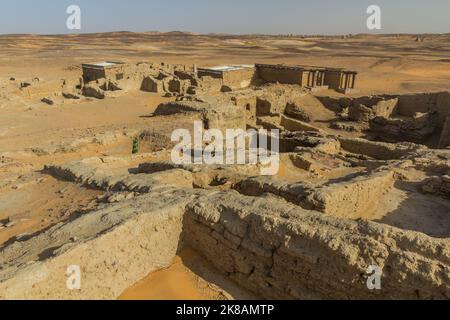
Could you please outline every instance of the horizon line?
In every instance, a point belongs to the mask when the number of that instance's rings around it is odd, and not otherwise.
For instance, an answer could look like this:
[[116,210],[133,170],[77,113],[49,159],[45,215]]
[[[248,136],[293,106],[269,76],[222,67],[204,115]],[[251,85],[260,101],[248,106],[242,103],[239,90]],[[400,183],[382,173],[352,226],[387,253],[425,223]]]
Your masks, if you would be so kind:
[[215,32],[206,33],[176,30],[166,31],[151,30],[145,31],[115,30],[117,31],[104,31],[90,32],[68,33],[0,33],[0,36],[73,36],[82,35],[105,34],[122,33],[145,34],[155,33],[156,34],[180,34],[198,36],[200,35],[207,36],[215,35],[220,36],[285,36],[308,37],[312,37],[327,36],[331,37],[346,36],[358,36],[362,35],[373,36],[384,36],[407,35],[449,35],[450,31],[441,33],[410,33],[406,32],[392,33],[365,33],[361,32],[357,33],[347,33],[333,34],[323,33],[319,34],[307,33],[301,34],[303,33],[237,33]]

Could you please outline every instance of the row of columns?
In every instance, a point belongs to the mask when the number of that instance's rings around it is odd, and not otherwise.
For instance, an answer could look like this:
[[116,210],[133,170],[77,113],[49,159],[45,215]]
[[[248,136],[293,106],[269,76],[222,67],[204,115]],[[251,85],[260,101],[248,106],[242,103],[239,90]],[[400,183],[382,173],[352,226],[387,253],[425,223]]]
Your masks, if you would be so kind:
[[344,70],[342,75],[341,82],[341,89],[353,89],[355,88],[356,74],[357,73],[349,72],[345,72]]
[[313,87],[324,86],[325,76],[325,71],[321,70],[309,70],[304,72],[308,72],[307,86],[309,87]]

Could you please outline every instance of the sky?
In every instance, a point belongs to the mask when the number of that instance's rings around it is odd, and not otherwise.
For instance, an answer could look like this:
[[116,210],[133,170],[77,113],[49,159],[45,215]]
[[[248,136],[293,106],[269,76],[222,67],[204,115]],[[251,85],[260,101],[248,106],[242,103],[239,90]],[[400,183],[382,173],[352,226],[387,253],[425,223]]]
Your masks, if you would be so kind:
[[[265,0],[99,0],[0,0],[0,34],[14,34],[21,33],[44,34],[83,33],[118,31],[186,31],[200,33],[263,34],[333,34],[366,33],[450,33],[450,0]],[[367,7],[374,4],[381,8],[381,30],[371,31],[366,28]],[[66,26],[66,21],[69,16],[66,12],[68,5],[78,5],[81,9],[81,30],[69,30]]]

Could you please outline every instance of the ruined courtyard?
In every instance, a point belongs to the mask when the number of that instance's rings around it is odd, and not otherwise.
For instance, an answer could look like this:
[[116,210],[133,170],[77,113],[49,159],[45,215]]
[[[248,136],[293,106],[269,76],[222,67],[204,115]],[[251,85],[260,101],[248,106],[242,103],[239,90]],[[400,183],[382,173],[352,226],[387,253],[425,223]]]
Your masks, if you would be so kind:
[[[408,36],[393,38],[328,38],[308,39],[226,38],[176,34],[163,36],[172,42],[171,53],[162,44],[156,57],[139,50],[107,56],[107,52],[70,56],[69,51],[45,51],[35,58],[31,49],[16,44],[24,41],[0,36],[0,41],[11,44],[1,58],[13,64],[15,51],[30,56],[24,62],[29,68],[0,67],[0,299],[107,299],[130,298],[271,299],[450,299],[450,72],[448,52],[440,38],[417,44]],[[171,159],[173,131],[180,128],[192,131],[194,122],[202,123],[204,129],[279,130],[279,167],[276,175],[260,175],[262,164],[175,164]],[[214,43],[224,54],[218,61],[214,52],[193,52],[191,57],[182,55],[185,40]],[[82,282],[81,290],[67,290],[67,269],[69,265],[81,266]],[[358,51],[369,43],[378,48],[387,43],[385,51],[348,58],[346,43],[350,40]],[[382,290],[367,289],[368,267],[379,266],[382,270]],[[188,296],[169,294],[164,290],[177,290],[177,275],[192,288],[183,287]],[[141,36],[149,47],[159,45],[159,34]],[[414,57],[401,55],[412,44],[422,46]],[[36,61],[50,64],[48,74],[37,72]],[[429,78],[416,76],[422,67],[429,70]],[[385,81],[391,76],[393,90],[386,90]],[[111,34],[108,46],[114,47],[117,35]],[[56,47],[55,39],[44,38],[40,40]],[[270,45],[286,56],[273,56]],[[404,65],[404,73],[390,64]],[[29,48],[37,45],[29,38]],[[86,46],[97,46],[88,40]]]

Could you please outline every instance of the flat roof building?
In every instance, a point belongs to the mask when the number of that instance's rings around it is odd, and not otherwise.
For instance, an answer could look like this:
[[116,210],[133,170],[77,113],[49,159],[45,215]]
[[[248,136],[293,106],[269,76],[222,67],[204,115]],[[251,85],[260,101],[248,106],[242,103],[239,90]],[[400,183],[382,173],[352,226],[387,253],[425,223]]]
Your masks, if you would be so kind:
[[86,64],[82,64],[83,78],[84,82],[88,83],[89,82],[97,80],[103,78],[112,78],[116,80],[119,80],[123,78],[123,68],[125,64],[121,62],[107,61],[94,63]]
[[269,82],[276,82],[284,84],[296,84],[306,88],[315,89],[329,88],[344,93],[348,93],[355,89],[356,79],[357,72],[339,68],[334,68],[315,66],[309,66],[301,65],[289,66],[281,64],[274,65],[272,64],[256,64],[257,75],[264,81]]
[[197,75],[199,78],[208,77],[221,80],[222,90],[229,89],[227,90],[240,89],[245,88],[251,85],[255,75],[255,65],[223,65],[219,66],[200,68],[197,69]]
[[302,87],[315,88],[326,88],[325,79],[325,73],[326,69],[322,67],[298,65],[294,66],[289,66],[280,64],[276,65],[268,64],[257,64],[256,67],[258,75],[261,79],[267,82],[276,82],[284,84],[296,84]]

